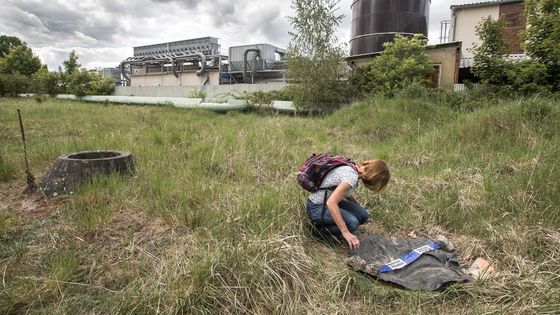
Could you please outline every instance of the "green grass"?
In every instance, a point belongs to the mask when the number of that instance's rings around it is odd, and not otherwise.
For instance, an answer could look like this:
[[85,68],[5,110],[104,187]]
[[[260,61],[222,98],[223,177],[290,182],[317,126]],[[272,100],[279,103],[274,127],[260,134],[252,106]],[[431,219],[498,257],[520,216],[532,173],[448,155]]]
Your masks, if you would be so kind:
[[[32,100],[0,99],[0,187],[6,200],[0,203],[0,314],[63,314],[118,313],[127,314],[174,313],[399,313],[553,313],[560,308],[560,165],[560,106],[556,100],[533,98],[514,100],[463,100],[464,106],[426,99],[371,99],[324,117],[298,117],[258,113],[218,113],[177,109],[170,107],[139,107],[66,102],[49,99],[39,104]],[[456,245],[465,267],[479,256],[493,262],[500,273],[493,278],[480,282],[452,286],[440,292],[410,292],[382,284],[345,267],[345,248],[318,244],[310,235],[304,207],[307,194],[296,184],[294,172],[311,152],[328,152],[350,156],[357,161],[379,157],[389,162],[393,177],[386,191],[375,195],[360,187],[357,197],[370,211],[374,223],[367,226],[368,230],[405,233],[413,230],[428,234],[444,232]],[[38,179],[60,154],[76,151],[106,149],[132,151],[137,171],[133,177],[101,177],[80,188],[73,196],[56,200],[56,210],[43,217],[29,216],[19,208],[24,180],[24,167],[16,108],[21,108],[26,129],[30,167]]]

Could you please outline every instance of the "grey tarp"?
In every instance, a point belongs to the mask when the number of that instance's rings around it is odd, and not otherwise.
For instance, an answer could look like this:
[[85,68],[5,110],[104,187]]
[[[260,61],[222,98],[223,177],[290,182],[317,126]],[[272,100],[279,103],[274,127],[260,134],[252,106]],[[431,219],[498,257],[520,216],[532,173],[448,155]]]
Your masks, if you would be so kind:
[[471,278],[463,272],[460,267],[455,253],[441,249],[425,253],[416,261],[400,270],[396,270],[386,273],[378,273],[379,267],[403,256],[415,249],[431,242],[430,240],[422,239],[416,239],[412,240],[387,237],[363,232],[358,235],[360,242],[360,248],[356,251],[350,250],[348,264],[355,270],[369,274],[380,280],[390,282],[411,290],[417,291],[422,290],[433,291],[448,283],[457,282],[469,281]]

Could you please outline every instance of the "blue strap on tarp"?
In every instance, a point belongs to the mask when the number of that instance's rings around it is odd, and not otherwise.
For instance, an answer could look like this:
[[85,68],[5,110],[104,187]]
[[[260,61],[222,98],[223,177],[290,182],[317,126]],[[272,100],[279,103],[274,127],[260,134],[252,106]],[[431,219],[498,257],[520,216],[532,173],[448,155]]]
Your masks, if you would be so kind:
[[385,273],[396,270],[401,269],[409,265],[419,258],[423,254],[430,251],[436,250],[442,248],[439,244],[435,242],[420,247],[415,249],[402,257],[384,265],[380,267],[380,273]]

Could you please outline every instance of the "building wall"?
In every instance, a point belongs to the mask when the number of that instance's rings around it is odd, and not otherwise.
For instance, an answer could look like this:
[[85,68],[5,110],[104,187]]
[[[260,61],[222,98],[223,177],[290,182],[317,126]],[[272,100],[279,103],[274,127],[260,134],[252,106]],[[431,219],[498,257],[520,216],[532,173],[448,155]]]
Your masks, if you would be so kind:
[[202,86],[208,78],[208,85],[214,86],[219,85],[219,71],[215,70],[208,70],[202,76],[197,76],[195,71],[183,72],[179,73],[179,78],[175,77],[173,73],[155,73],[136,75],[131,75],[131,86],[191,86],[198,85]]
[[508,54],[520,54],[524,53],[522,46],[521,33],[525,30],[526,24],[526,19],[524,15],[524,6],[522,2],[509,3],[475,7],[458,8],[454,12],[455,17],[450,30],[450,37],[451,41],[462,41],[462,57],[467,58],[473,58],[473,54],[472,49],[475,43],[480,45],[480,40],[476,33],[476,26],[484,19],[490,17],[495,20],[501,19],[504,23],[504,38],[508,46]]
[[458,9],[454,11],[455,16],[452,22],[451,35],[450,37],[451,41],[458,41],[462,42],[462,57],[468,58],[473,56],[472,50],[474,42],[479,44],[480,40],[476,33],[476,27],[480,22],[481,20],[485,19],[489,16],[496,20],[499,18],[500,9],[500,5],[494,5],[492,6],[487,6],[470,8]]
[[509,54],[520,54],[524,53],[522,45],[521,33],[525,30],[526,24],[526,19],[524,13],[524,7],[523,3],[509,3],[500,5],[500,18],[504,23],[504,40],[509,44],[508,51]]
[[204,94],[206,100],[217,101],[227,101],[228,99],[235,98],[245,93],[250,93],[258,91],[267,92],[281,90],[288,85],[284,83],[271,83],[267,84],[236,84],[230,85],[202,86],[198,85],[194,86],[117,86],[114,95],[119,96],[133,96],[156,97],[199,97]]
[[[458,82],[459,70],[459,66],[461,46],[461,42],[453,42],[455,43],[450,43],[428,46],[427,52],[430,57],[432,63],[440,67],[439,80],[439,87],[450,91],[453,90],[453,85]],[[353,69],[367,65],[377,55],[371,55],[355,58],[350,58],[349,63],[350,67]]]
[[461,50],[461,43],[456,43],[456,45],[441,45],[439,48],[437,44],[434,48],[428,48],[427,52],[429,55],[431,60],[434,65],[439,65],[440,69],[439,78],[439,87],[446,90],[452,91],[455,83],[458,83],[459,71],[459,65]]

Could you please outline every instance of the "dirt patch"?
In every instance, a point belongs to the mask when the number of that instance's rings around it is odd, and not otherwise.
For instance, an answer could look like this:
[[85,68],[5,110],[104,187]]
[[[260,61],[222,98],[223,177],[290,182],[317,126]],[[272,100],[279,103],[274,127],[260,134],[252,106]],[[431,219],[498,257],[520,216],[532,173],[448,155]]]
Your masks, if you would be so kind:
[[26,185],[24,181],[17,181],[5,184],[0,185],[0,211],[8,209],[11,209],[18,212],[23,219],[30,219],[43,218],[55,211],[64,203],[64,199],[60,198],[56,199],[47,200],[43,194],[39,192],[35,192],[30,194],[22,193],[25,189]]

